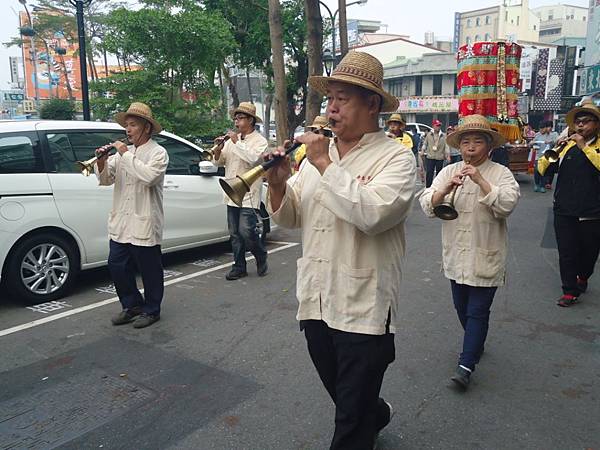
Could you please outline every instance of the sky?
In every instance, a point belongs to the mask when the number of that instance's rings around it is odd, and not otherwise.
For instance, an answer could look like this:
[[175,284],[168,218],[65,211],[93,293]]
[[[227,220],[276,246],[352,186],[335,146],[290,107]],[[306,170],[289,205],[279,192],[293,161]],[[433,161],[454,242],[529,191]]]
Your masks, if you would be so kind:
[[[387,32],[396,34],[409,35],[415,42],[423,42],[425,31],[433,31],[439,38],[451,38],[453,34],[454,12],[472,10],[499,4],[499,0],[420,0],[417,6],[407,0],[368,0],[368,4],[360,5],[352,5],[347,7],[347,18],[352,19],[379,20],[387,27]],[[0,43],[8,41],[18,33],[18,19],[17,12],[24,7],[16,0],[0,0],[2,11],[0,15]],[[9,56],[20,56],[20,48],[7,48],[1,44],[0,45],[0,89],[9,89],[10,83]],[[588,7],[588,0],[569,0],[565,2],[561,2],[550,0],[529,0],[530,8],[560,3]],[[338,0],[323,0],[334,13],[337,9]],[[35,4],[35,0],[28,0],[28,3]],[[348,5],[352,0],[346,0]],[[386,27],[381,31],[386,32]],[[325,18],[327,13],[323,11]]]

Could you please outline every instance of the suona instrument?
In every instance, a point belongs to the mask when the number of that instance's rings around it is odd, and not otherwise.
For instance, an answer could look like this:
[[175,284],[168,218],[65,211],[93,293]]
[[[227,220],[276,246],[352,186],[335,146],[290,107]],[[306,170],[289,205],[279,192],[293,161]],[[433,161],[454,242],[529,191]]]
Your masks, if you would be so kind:
[[[443,220],[455,220],[458,216],[458,212],[454,205],[455,198],[459,185],[455,185],[452,191],[451,196],[449,201],[444,201],[433,208],[435,216]],[[465,160],[465,164],[469,164],[469,162]]]
[[550,163],[554,163],[558,161],[559,159],[560,152],[565,148],[567,144],[569,144],[570,140],[568,140],[556,146],[551,149],[546,150],[543,155]]
[[[91,175],[94,171],[94,166],[99,159],[107,155],[114,146],[112,144],[108,144],[100,148],[102,151],[100,155],[96,155],[93,157],[85,161],[78,161],[75,163],[77,167],[81,172],[86,177]],[[128,138],[118,139],[117,141],[125,143],[127,145],[132,145]]]
[[215,159],[214,154],[215,150],[222,144],[230,139],[231,138],[227,135],[214,141],[219,141],[209,150],[205,150],[201,152],[201,156],[204,160],[208,161],[212,161]]

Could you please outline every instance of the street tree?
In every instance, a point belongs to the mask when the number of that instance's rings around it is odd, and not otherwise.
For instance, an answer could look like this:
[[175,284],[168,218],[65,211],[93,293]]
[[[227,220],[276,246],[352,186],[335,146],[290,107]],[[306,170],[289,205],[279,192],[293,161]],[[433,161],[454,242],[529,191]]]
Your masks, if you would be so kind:
[[[323,26],[320,8],[319,0],[305,0],[305,11],[307,34],[308,76],[317,76],[322,75],[323,71],[322,58],[323,34]],[[307,86],[307,92],[305,120],[306,125],[312,123],[315,117],[320,113],[322,98],[320,94]]]

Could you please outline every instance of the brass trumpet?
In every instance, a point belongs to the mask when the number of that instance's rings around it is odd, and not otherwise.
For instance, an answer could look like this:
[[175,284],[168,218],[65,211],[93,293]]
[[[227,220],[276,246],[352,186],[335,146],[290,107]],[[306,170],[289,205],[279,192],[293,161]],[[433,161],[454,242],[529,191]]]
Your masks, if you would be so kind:
[[[456,185],[452,191],[450,200],[448,202],[444,201],[438,205],[433,208],[435,216],[443,220],[454,220],[458,217],[458,213],[454,205],[455,198],[459,185]],[[470,161],[465,161],[465,164],[468,165]]]
[[543,155],[550,163],[554,163],[558,161],[559,159],[560,152],[565,148],[567,144],[569,144],[570,140],[563,142],[563,143],[545,151]]
[[[269,160],[253,168],[241,175],[237,175],[235,178],[227,180],[223,179],[219,179],[220,186],[231,200],[240,207],[242,207],[243,198],[247,192],[249,192],[252,185],[257,180],[263,176],[265,172],[275,165],[280,159],[290,154],[303,144],[297,142],[286,149],[284,156],[276,156]],[[330,126],[328,122],[327,124],[319,128],[319,130]]]
[[217,147],[218,147],[222,144],[230,139],[230,137],[226,135],[222,138],[215,140],[219,142],[217,143],[209,150],[204,150],[201,152],[201,156],[204,160],[208,161],[212,161],[215,159],[214,154],[215,151]]
[[[90,176],[94,171],[94,165],[96,164],[97,160],[104,156],[108,154],[113,147],[111,144],[104,146],[104,150],[101,155],[93,157],[85,161],[78,161],[75,163],[77,167],[85,177]],[[132,145],[128,138],[123,138],[123,139],[116,140],[122,142],[128,145]]]

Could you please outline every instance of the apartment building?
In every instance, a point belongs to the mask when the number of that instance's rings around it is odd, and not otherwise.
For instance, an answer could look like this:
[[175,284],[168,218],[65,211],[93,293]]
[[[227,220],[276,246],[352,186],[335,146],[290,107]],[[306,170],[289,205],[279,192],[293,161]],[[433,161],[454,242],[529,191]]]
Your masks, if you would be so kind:
[[546,43],[557,43],[558,41],[573,38],[585,38],[587,30],[589,15],[588,8],[565,4],[555,4],[557,5],[542,6],[531,10],[540,19],[539,36],[539,41]]

